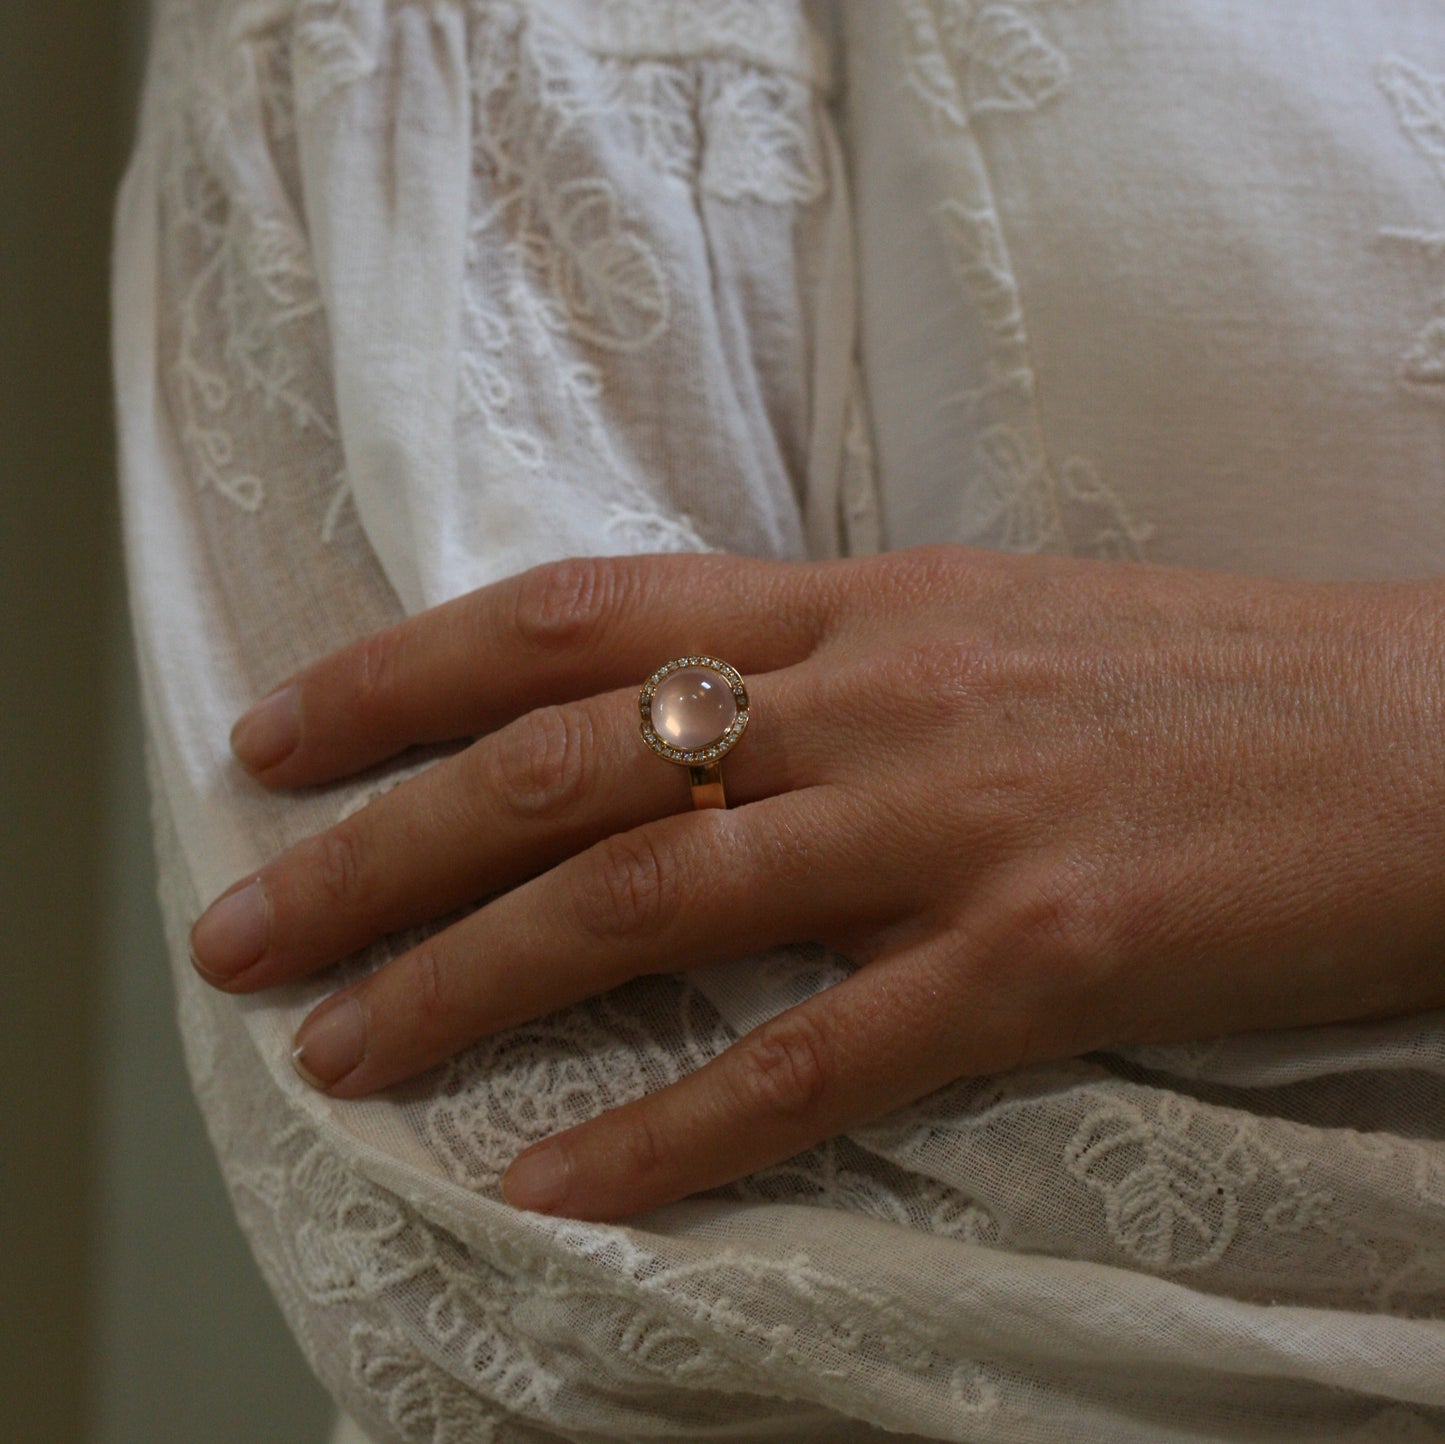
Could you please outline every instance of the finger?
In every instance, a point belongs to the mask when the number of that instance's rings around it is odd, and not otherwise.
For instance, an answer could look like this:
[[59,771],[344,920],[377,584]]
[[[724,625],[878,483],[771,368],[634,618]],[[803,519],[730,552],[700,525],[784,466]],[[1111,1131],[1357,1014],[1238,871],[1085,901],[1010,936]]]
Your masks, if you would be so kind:
[[[324,833],[305,839],[221,894],[191,929],[191,956],[204,979],[231,992],[247,992],[276,985],[335,962],[391,932],[418,925],[526,880],[609,836],[693,807],[686,769],[658,758],[640,738],[636,689],[628,689],[534,710],[391,789]],[[810,723],[811,680],[802,669],[789,668],[753,679],[749,727],[722,765],[733,807],[809,785],[820,778],[830,759],[825,738]],[[254,881],[263,929],[245,926],[245,900],[228,901]]]
[[484,1036],[602,992],[642,974],[690,968],[778,943],[826,936],[823,930],[855,918],[868,899],[868,882],[848,875],[834,833],[826,825],[828,788],[817,787],[764,798],[751,806],[676,814],[608,837],[445,929],[316,1009],[297,1032],[298,1064],[335,1096],[356,1097],[421,1072]]
[[882,957],[813,997],[765,1022],[683,1080],[555,1135],[519,1154],[501,1179],[504,1198],[515,1206],[591,1221],[619,1221],[726,1184],[909,1104],[966,1073],[989,1071],[991,1049],[980,1044],[978,1023],[952,1003],[936,973],[911,953]]
[[236,722],[231,744],[241,762],[268,785],[293,787],[348,775],[415,745],[477,734],[504,724],[529,709],[631,684],[638,686],[655,667],[675,656],[697,653],[721,656],[746,675],[790,665],[808,655],[821,629],[828,589],[816,574],[834,564],[789,563],[721,554],[659,554],[568,559],[529,569],[365,636],[299,672]]

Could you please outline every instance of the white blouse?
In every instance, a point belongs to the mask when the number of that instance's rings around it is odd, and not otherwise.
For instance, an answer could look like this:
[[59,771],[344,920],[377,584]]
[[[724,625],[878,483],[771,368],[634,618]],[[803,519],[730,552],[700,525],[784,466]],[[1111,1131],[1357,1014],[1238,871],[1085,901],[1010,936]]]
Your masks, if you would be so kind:
[[206,988],[186,961],[189,924],[227,884],[465,743],[419,749],[352,779],[285,794],[255,784],[228,753],[233,719],[286,675],[363,634],[536,562],[566,554],[707,549],[815,558],[942,540],[1316,577],[1427,575],[1445,571],[1445,8],[1422,0],[928,0],[157,0],[141,125],[116,212],[113,312],[124,534],[165,917],[188,1066],[243,1228],[301,1346],[327,1388],[377,1442],[714,1439],[1067,1441],[1445,1439],[1445,1014],[1112,1050],[959,1083],[748,1178],[614,1226],[517,1213],[500,1199],[499,1174],[526,1144],[684,1076],[763,1020],[845,975],[846,961],[809,946],[648,978],[484,1040],[427,1076],[365,1100],[333,1101],[301,1084],[288,1061],[292,1031],[318,999],[461,915],[384,939],[311,980],[241,999]]

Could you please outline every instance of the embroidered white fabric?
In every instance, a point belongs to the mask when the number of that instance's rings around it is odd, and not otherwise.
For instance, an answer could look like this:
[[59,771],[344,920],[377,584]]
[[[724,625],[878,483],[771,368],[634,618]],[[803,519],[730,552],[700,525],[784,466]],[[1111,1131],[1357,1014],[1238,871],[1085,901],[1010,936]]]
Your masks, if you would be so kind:
[[189,923],[226,884],[452,750],[433,746],[333,785],[274,795],[244,776],[226,747],[233,718],[292,670],[400,617],[552,556],[665,549],[827,556],[938,539],[1322,576],[1435,574],[1445,558],[1445,16],[1436,0],[1316,0],[1309,18],[1253,0],[846,0],[157,0],[141,126],[117,206],[113,308],[123,519],[164,912],[188,1067],[242,1226],[306,1356],[336,1399],[375,1441],[870,1440],[1067,1441],[1445,1439],[1445,1014],[1107,1051],[958,1084],[749,1178],[614,1227],[516,1213],[499,1198],[499,1173],[525,1144],[683,1076],[761,1021],[846,974],[846,960],[804,947],[638,981],[481,1042],[433,1074],[369,1100],[334,1103],[299,1082],[287,1059],[293,1027],[325,992],[414,944],[429,928],[385,939],[311,981],[241,1000],[205,988],[186,961]]

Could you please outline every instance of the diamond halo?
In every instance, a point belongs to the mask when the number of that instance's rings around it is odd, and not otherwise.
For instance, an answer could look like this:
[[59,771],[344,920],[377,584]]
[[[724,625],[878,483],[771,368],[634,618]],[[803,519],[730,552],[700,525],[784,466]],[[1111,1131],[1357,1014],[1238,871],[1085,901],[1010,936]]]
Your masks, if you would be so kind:
[[[695,767],[717,763],[739,740],[748,722],[748,698],[745,683],[735,668],[718,658],[706,655],[691,655],[673,659],[657,669],[648,677],[639,692],[640,731],[643,739],[652,750],[669,761]],[[726,731],[707,746],[693,749],[680,749],[667,742],[654,730],[651,719],[651,704],[658,685],[671,673],[686,667],[702,667],[720,674],[730,686],[738,713]]]

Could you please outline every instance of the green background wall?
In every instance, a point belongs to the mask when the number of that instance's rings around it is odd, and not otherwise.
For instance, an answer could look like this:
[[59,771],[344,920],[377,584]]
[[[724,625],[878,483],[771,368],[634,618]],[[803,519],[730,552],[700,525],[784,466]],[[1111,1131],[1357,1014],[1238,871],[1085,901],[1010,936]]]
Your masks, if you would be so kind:
[[238,1230],[185,1079],[158,914],[130,636],[120,561],[108,340],[109,242],[115,191],[129,146],[145,23],[144,6],[107,0],[13,0],[0,6],[0,959],[0,1291],[0,1418],[8,1444],[323,1444],[332,1410],[283,1325]]

